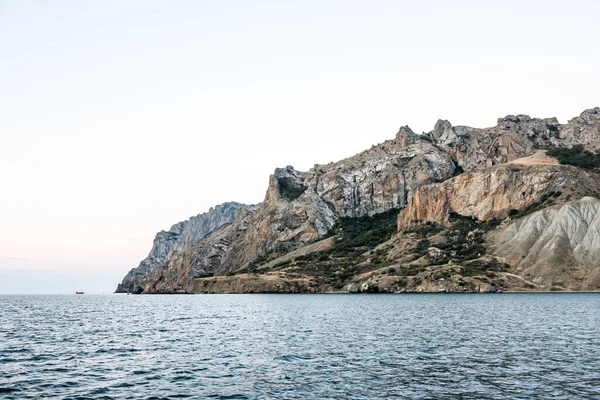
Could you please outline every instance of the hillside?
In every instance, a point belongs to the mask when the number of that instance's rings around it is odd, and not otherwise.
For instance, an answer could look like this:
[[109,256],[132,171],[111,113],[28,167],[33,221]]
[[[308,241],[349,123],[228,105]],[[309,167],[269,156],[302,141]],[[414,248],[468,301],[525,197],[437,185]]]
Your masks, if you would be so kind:
[[[149,293],[381,291],[391,292],[408,291],[581,290],[596,290],[596,280],[575,281],[565,276],[572,274],[556,262],[537,268],[548,256],[551,246],[522,250],[526,265],[519,261],[509,240],[499,232],[511,232],[512,226],[563,204],[575,204],[583,198],[600,194],[600,177],[593,168],[596,152],[600,147],[600,107],[585,112],[562,126],[554,118],[538,119],[523,115],[501,117],[495,127],[480,129],[453,125],[441,119],[431,132],[418,135],[403,126],[394,138],[347,159],[325,165],[318,165],[305,173],[290,167],[278,168],[270,178],[264,201],[258,207],[240,206],[219,223],[211,223],[199,234],[184,236],[178,228],[158,235],[150,256],[128,275],[117,291]],[[593,240],[576,239],[560,253],[579,254],[593,251]],[[561,231],[547,228],[545,235],[558,238]],[[583,269],[592,271],[595,267],[594,262]]]

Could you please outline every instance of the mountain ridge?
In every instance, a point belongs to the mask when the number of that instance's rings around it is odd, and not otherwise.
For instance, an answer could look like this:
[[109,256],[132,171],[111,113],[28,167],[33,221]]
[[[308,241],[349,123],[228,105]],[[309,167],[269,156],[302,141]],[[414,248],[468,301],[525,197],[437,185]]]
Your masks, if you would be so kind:
[[[401,127],[394,138],[337,162],[317,166],[304,173],[290,166],[276,169],[270,178],[264,201],[254,209],[244,209],[224,224],[217,226],[205,237],[196,236],[159,254],[151,268],[133,269],[116,291],[152,293],[183,293],[209,291],[263,291],[332,291],[342,283],[348,291],[354,291],[357,279],[375,268],[364,254],[375,251],[374,245],[390,247],[383,263],[397,270],[402,248],[409,249],[410,238],[404,243],[389,243],[390,237],[378,244],[372,241],[353,251],[354,261],[336,249],[334,255],[346,267],[335,267],[327,246],[309,252],[310,245],[325,240],[345,220],[371,218],[399,209],[396,237],[405,237],[404,232],[422,224],[447,225],[454,214],[484,222],[509,218],[526,209],[568,202],[600,193],[600,179],[596,173],[571,166],[558,165],[557,161],[539,152],[541,148],[570,147],[577,145],[594,152],[600,148],[600,108],[585,110],[566,124],[559,124],[555,118],[540,119],[522,115],[502,117],[494,128],[453,127],[447,120],[439,120],[432,131],[417,136],[408,126]],[[321,261],[313,260],[313,265],[321,265],[322,270],[308,273],[299,257],[311,257],[320,253]],[[290,264],[289,268],[275,271],[275,260]],[[486,282],[474,281],[470,288],[481,288]],[[508,288],[509,284],[496,282],[497,286]],[[427,292],[434,286],[419,286]],[[487,256],[491,262],[501,255]],[[285,254],[301,254],[292,259]],[[230,284],[235,277],[238,284]],[[350,278],[348,271],[356,272]],[[495,247],[488,242],[486,248]],[[336,248],[334,241],[329,248]]]

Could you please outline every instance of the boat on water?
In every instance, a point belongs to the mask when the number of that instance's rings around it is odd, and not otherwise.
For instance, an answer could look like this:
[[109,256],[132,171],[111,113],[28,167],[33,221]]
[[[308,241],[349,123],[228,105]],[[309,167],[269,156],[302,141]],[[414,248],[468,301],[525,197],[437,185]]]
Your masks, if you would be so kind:
[[83,295],[85,293],[82,291],[76,291],[75,294],[79,295]]

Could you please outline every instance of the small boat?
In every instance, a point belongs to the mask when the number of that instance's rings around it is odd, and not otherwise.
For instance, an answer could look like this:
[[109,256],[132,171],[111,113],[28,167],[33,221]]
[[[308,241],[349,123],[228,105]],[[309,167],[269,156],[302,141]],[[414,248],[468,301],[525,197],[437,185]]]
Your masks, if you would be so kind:
[[79,295],[83,295],[85,293],[82,291],[76,291],[75,294]]

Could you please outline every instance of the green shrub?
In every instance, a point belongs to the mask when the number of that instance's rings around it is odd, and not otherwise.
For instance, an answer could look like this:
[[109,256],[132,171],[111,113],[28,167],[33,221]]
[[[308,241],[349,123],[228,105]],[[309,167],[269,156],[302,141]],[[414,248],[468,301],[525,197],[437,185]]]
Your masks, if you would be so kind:
[[414,252],[420,255],[423,255],[427,253],[429,248],[431,244],[429,240],[427,239],[423,239],[416,244],[418,245],[414,248]]
[[551,191],[541,196],[541,198],[537,201],[532,203],[526,207],[520,210],[511,209],[509,212],[509,216],[513,218],[520,218],[554,204],[556,199],[562,195],[562,191]]
[[560,164],[567,165],[572,165],[584,169],[597,170],[600,166],[600,155],[591,152],[584,149],[583,145],[577,144],[579,145],[574,145],[570,148],[564,148],[552,147],[547,149],[547,153],[548,155],[556,158]]
[[494,277],[496,272],[505,271],[509,269],[509,265],[499,262],[496,258],[490,259],[492,260],[476,261],[466,263],[461,266],[461,274],[464,276],[472,276],[481,275],[485,276]]
[[443,227],[434,222],[428,221],[425,223],[416,225],[405,230],[405,233],[414,233],[422,237],[425,237],[430,235],[434,235],[442,231]]
[[333,230],[337,237],[337,239],[330,250],[332,256],[359,254],[363,253],[390,239],[397,229],[397,221],[398,209],[391,209],[389,211],[371,216],[367,216],[356,218],[345,217],[340,220]]
[[[383,213],[356,218],[345,217],[340,219],[334,228],[328,233],[328,237],[335,235],[336,239],[328,250],[310,253],[296,257],[293,261],[279,263],[276,267],[288,266],[288,271],[302,273],[313,277],[314,281],[321,285],[329,284],[336,288],[342,288],[352,277],[367,270],[380,268],[386,265],[386,260],[385,256],[393,246],[388,246],[374,250],[379,245],[387,241],[396,232],[398,209],[393,209]],[[371,263],[364,263],[367,259],[366,253],[370,251]]]

